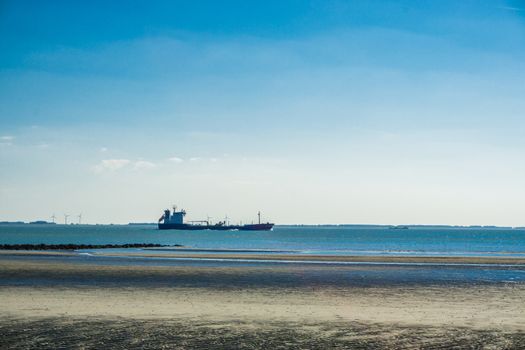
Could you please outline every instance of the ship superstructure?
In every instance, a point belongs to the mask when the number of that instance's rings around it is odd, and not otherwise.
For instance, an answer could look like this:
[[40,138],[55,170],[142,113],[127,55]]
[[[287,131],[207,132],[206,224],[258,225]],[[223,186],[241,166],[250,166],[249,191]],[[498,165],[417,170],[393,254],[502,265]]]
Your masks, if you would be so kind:
[[258,211],[258,224],[233,225],[229,225],[225,219],[225,221],[221,221],[215,224],[211,224],[208,220],[202,220],[190,221],[187,223],[183,222],[187,212],[183,209],[178,211],[175,205],[172,212],[168,209],[164,210],[164,214],[159,218],[158,227],[161,230],[171,229],[182,230],[232,230],[255,231],[265,231],[272,230],[274,224],[269,222],[261,223],[261,213]]

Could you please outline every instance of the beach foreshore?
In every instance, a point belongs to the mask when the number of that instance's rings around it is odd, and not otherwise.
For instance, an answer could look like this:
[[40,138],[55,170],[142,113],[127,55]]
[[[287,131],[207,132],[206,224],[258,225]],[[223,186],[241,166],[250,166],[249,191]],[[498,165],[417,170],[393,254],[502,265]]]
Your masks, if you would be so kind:
[[[432,284],[410,283],[361,283],[353,274],[353,267],[337,267],[281,265],[229,267],[189,266],[130,266],[47,262],[45,254],[39,259],[10,257],[5,254],[0,261],[0,340],[2,348],[101,348],[202,348],[206,344],[213,348],[231,348],[252,349],[272,347],[280,348],[445,348],[455,346],[462,348],[517,348],[525,346],[525,285],[520,283]],[[382,267],[366,267],[380,271]]]
[[165,253],[159,254],[154,252],[145,251],[141,252],[119,253],[107,253],[101,252],[96,255],[117,256],[128,256],[162,258],[197,259],[219,259],[242,260],[264,260],[287,261],[306,261],[329,262],[359,262],[382,263],[410,263],[459,264],[508,264],[525,265],[525,258],[516,257],[486,256],[474,256],[470,257],[454,256],[390,256],[386,255],[380,256],[376,255],[356,256],[326,255],[308,255],[272,254],[211,254],[201,253],[197,254],[177,253]]
[[[489,256],[403,256],[381,255],[338,255],[288,254],[270,253],[264,254],[224,253],[218,254],[208,253],[204,250],[198,253],[194,253],[183,250],[172,249],[171,251],[165,251],[159,252],[154,249],[145,249],[137,251],[120,252],[116,251],[106,252],[102,249],[97,250],[99,251],[90,254],[101,256],[126,257],[159,258],[192,259],[223,259],[236,260],[293,261],[298,262],[303,261],[326,262],[386,263],[417,264],[464,264],[525,265],[525,258],[521,257]],[[73,255],[78,254],[73,250],[0,250],[0,256],[11,255],[35,256],[44,255]]]

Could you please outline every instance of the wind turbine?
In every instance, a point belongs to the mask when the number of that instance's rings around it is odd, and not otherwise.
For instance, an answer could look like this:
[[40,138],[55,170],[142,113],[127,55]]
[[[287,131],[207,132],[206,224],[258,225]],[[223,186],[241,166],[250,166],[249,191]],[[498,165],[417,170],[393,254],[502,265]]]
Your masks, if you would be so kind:
[[82,214],[81,212],[78,216],[78,224],[80,225],[81,224]]
[[224,220],[225,218],[225,224],[227,227],[229,218],[226,213]]
[[51,215],[52,221],[54,224],[55,222],[56,217],[54,213],[53,213],[52,217]]
[[67,225],[67,220],[70,215],[68,214],[64,214],[65,225]]

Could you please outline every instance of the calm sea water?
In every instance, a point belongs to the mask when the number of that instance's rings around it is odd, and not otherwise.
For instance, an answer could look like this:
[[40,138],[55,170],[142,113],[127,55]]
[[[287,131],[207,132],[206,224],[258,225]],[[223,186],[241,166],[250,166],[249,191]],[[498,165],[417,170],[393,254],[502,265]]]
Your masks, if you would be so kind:
[[[296,227],[277,226],[270,232],[214,231],[158,231],[155,226],[25,225],[0,225],[0,244],[63,244],[67,243],[88,244],[156,243],[169,245],[182,244],[185,248],[197,253],[201,250],[217,256],[212,259],[191,258],[155,258],[127,256],[101,256],[89,251],[80,251],[76,256],[0,256],[0,262],[4,259],[26,259],[52,261],[73,264],[182,266],[234,267],[275,266],[294,266],[299,268],[300,273],[286,270],[271,270],[271,277],[263,283],[281,284],[314,283],[328,283],[355,285],[436,284],[525,283],[525,268],[521,265],[496,265],[428,264],[356,263],[342,264],[335,261],[320,264],[308,261],[308,254],[354,255],[462,256],[510,256],[525,257],[525,230],[519,229],[429,228],[411,228],[407,230],[394,230],[383,227]],[[29,279],[12,276],[0,280],[0,285],[79,284],[130,283],[134,285],[146,282],[140,280],[126,281],[106,281],[83,279],[70,276],[71,280],[42,278],[35,276]],[[300,254],[305,256],[304,261],[255,261],[250,259],[234,260],[221,258],[221,254],[233,251],[241,251],[245,254],[262,253]],[[208,285],[210,280],[193,277],[187,283],[193,285]],[[249,274],[245,282],[251,285],[257,285],[259,276],[251,278]],[[221,278],[216,283],[227,285],[239,282]],[[159,281],[157,283],[179,285],[181,280]],[[120,249],[118,253],[135,251],[138,249]],[[162,248],[158,253],[174,251]],[[153,281],[147,280],[149,286]]]
[[433,255],[456,256],[525,256],[525,229],[477,228],[436,228],[424,227],[405,230],[395,230],[384,227],[338,226],[276,226],[273,231],[248,232],[244,231],[181,231],[175,230],[159,231],[155,226],[143,225],[0,225],[0,244],[63,244],[67,243],[86,244],[113,244],[136,243],[180,244],[190,248],[197,249],[227,250],[260,250],[279,251],[295,254],[373,255]]

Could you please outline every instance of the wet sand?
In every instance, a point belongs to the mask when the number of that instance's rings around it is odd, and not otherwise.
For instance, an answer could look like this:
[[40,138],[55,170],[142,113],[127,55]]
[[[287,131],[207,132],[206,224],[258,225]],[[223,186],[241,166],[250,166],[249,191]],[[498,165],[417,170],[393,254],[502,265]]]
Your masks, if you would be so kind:
[[[474,348],[525,348],[525,285],[518,283],[462,283],[457,284],[429,283],[364,283],[355,277],[355,267],[338,267],[274,265],[256,267],[154,266],[114,266],[49,262],[45,260],[15,259],[4,256],[0,261],[0,348],[177,348],[181,349],[228,348],[250,349],[269,348],[321,349],[334,348],[368,349],[373,348],[408,348],[419,349]],[[379,270],[386,267],[366,267]]]
[[[160,253],[154,249],[145,249],[141,251],[118,252],[105,252],[101,251],[91,254],[99,256],[128,257],[159,258],[202,259],[256,260],[293,261],[342,262],[355,262],[416,264],[470,264],[474,265],[478,264],[511,265],[525,265],[525,258],[519,257],[489,256],[376,256],[371,255],[363,256],[310,255],[270,254],[257,254],[223,253],[219,254],[205,253],[189,253],[185,250],[177,251],[177,249],[172,249],[172,251],[164,251]],[[79,254],[72,250],[44,250],[40,251],[26,250],[0,250],[0,256],[18,255],[25,256],[54,255],[65,255],[74,256]]]
[[160,258],[209,259],[253,260],[297,261],[340,262],[360,262],[383,263],[420,263],[449,264],[496,264],[525,265],[525,258],[517,257],[485,257],[437,256],[433,257],[419,256],[345,256],[323,255],[301,255],[279,254],[209,254],[203,253],[169,252],[157,253],[153,249],[140,252],[132,252],[120,253],[116,252],[106,253],[97,253],[97,255],[106,256],[126,256],[147,257]]

